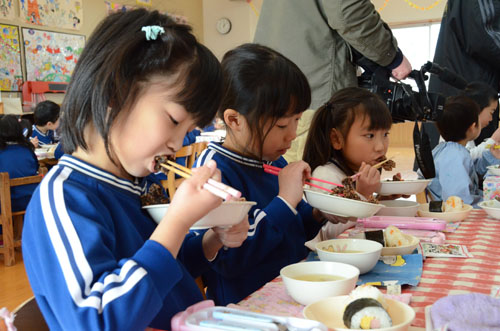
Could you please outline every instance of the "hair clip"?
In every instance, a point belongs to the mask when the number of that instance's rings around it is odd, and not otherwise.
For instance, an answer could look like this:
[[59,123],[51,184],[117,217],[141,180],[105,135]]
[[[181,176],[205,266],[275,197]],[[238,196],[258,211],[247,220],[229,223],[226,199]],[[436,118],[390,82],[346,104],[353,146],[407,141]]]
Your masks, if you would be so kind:
[[156,40],[158,35],[160,35],[164,33],[165,31],[163,27],[156,25],[153,25],[149,26],[145,26],[140,29],[146,33],[146,38],[148,41],[151,40]]

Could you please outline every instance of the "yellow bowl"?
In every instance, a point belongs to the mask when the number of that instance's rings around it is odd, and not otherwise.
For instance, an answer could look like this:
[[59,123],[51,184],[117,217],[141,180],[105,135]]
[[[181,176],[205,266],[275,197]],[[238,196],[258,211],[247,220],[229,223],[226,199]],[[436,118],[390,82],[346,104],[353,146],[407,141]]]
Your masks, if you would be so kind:
[[418,216],[425,217],[430,217],[438,219],[442,219],[448,222],[456,222],[463,221],[468,216],[470,212],[473,208],[471,205],[465,204],[462,210],[458,211],[446,212],[429,212],[429,204],[421,204],[417,212]]
[[[350,301],[350,297],[346,295],[344,296],[339,296],[322,299],[309,305],[304,308],[303,313],[305,318],[318,321],[326,325],[329,329],[341,331],[350,331],[355,330],[362,331],[357,329],[348,329],[343,322],[343,315],[345,308]],[[393,322],[393,326],[388,328],[382,328],[376,330],[378,331],[407,331],[415,317],[415,311],[408,305],[398,301],[386,298],[385,299],[387,306],[387,311]]]

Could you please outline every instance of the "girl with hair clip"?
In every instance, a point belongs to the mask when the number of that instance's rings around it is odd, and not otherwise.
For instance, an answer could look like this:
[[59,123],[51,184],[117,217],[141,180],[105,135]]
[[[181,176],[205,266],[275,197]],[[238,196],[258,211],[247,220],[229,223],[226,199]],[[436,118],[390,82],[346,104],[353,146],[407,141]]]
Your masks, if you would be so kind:
[[[296,136],[296,128],[302,113],[310,104],[310,89],[306,78],[297,66],[285,57],[269,48],[255,44],[244,44],[226,53],[222,61],[224,77],[224,97],[217,116],[225,121],[227,131],[226,140],[221,144],[211,142],[197,160],[197,167],[215,159],[221,172],[223,182],[240,190],[246,199],[258,203],[249,212],[250,229],[247,240],[238,248],[222,250],[212,262],[212,268],[203,275],[208,297],[214,299],[219,306],[238,302],[276,277],[283,266],[303,260],[309,254],[303,243],[317,235],[325,216],[302,200],[304,179],[310,176],[310,167],[303,161],[288,164],[282,156],[290,147],[292,141]],[[267,164],[282,168],[278,176],[265,172],[262,167]]]
[[[355,183],[356,191],[367,199],[380,190],[380,171],[372,166],[384,159],[389,145],[389,131],[392,125],[391,115],[385,103],[376,95],[364,89],[356,87],[350,87],[335,92],[328,102],[317,110],[314,116],[305,145],[303,160],[310,165],[313,177],[327,180],[336,183],[341,183],[343,179],[356,173],[360,173]],[[341,225],[328,223],[324,226],[319,236],[312,242],[308,243],[308,247],[313,247],[315,242],[328,239],[335,238],[347,228],[353,226],[355,222],[350,222]],[[334,189],[332,184],[317,183],[325,188]],[[347,217],[341,223],[347,222]]]
[[[17,118],[13,115],[0,115],[0,172],[9,172],[9,178],[16,178],[36,175],[38,171],[39,166],[37,158],[34,152],[35,147],[23,133],[23,128]],[[36,188],[38,184],[30,184],[11,188],[11,206],[13,212],[25,210],[28,204],[33,192]]]
[[75,68],[62,106],[61,133],[66,153],[45,177],[33,196],[26,213],[23,236],[23,255],[28,276],[38,304],[50,329],[113,330],[143,330],[149,326],[169,330],[172,315],[203,299],[190,272],[207,264],[214,253],[209,250],[224,246],[238,246],[246,237],[249,222],[245,219],[233,228],[218,231],[222,236],[192,238],[188,245],[181,246],[190,226],[223,201],[203,187],[209,178],[221,178],[214,161],[199,169],[179,187],[161,223],[157,226],[141,207],[139,198],[145,187],[144,177],[153,172],[157,164],[156,155],[172,156],[181,146],[185,134],[197,126],[205,126],[213,119],[221,99],[222,74],[219,62],[213,54],[196,40],[188,26],[177,24],[170,18],[157,12],[139,9],[113,14],[105,18],[93,32]]

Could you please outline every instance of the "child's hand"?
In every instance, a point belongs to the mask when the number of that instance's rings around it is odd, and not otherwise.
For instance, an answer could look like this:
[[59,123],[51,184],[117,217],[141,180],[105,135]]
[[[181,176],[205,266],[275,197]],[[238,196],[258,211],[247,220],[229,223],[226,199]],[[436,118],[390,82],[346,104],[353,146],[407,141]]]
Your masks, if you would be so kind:
[[494,147],[499,145],[495,144],[491,146],[490,149],[491,154],[497,159],[500,159],[500,149]]
[[156,229],[151,236],[150,239],[158,242],[168,249],[175,258],[185,236],[191,226],[210,211],[218,206],[222,203],[222,199],[204,189],[203,186],[210,177],[220,181],[220,172],[216,167],[215,161],[211,160],[204,166],[199,168],[193,169],[193,176],[182,183],[177,190],[165,215]]
[[303,186],[306,179],[310,177],[311,173],[311,169],[307,163],[303,161],[298,161],[289,164],[280,171],[279,176],[279,196],[289,203],[294,209],[302,199],[303,193]]
[[32,143],[35,148],[38,148],[39,144],[39,140],[38,137],[35,136],[35,137],[30,138],[30,142]]
[[494,131],[494,132],[491,137],[496,143],[500,142],[500,127],[498,128]]
[[356,190],[365,197],[368,198],[374,193],[379,191],[381,185],[380,180],[380,172],[375,168],[364,162],[362,162],[359,172],[360,174],[356,181]]
[[233,248],[241,246],[246,239],[248,235],[249,225],[248,219],[248,215],[246,215],[243,220],[239,223],[230,227],[217,227],[211,228],[217,236],[223,246]]

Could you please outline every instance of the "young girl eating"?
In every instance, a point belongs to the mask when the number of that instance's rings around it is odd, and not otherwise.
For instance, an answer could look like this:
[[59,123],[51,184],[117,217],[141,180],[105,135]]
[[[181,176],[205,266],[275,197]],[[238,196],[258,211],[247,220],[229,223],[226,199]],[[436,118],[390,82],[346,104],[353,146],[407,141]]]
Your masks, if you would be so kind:
[[[188,26],[177,24],[165,15],[140,9],[110,15],[103,20],[92,34],[74,70],[62,107],[61,135],[66,153],[46,176],[34,194],[26,213],[23,236],[23,254],[27,273],[38,304],[50,329],[121,330],[143,330],[149,326],[169,330],[171,316],[202,299],[199,289],[183,263],[209,263],[200,250],[217,245],[238,245],[245,239],[248,226],[246,219],[242,221],[242,231],[233,229],[219,230],[223,235],[214,242],[200,236],[188,247],[180,247],[190,226],[223,201],[203,187],[209,178],[219,179],[220,175],[214,161],[200,168],[179,187],[161,223],[157,226],[140,206],[140,196],[144,191],[144,177],[155,170],[157,155],[173,156],[181,147],[183,138],[189,130],[211,123],[221,99],[222,74],[218,60],[207,48],[197,42]],[[185,256],[202,256],[197,260],[186,260]]]
[[[310,104],[310,89],[306,78],[296,65],[278,53],[266,47],[255,44],[245,44],[225,54],[222,63],[224,75],[224,97],[218,113],[219,117],[224,119],[227,132],[226,139],[222,144],[210,143],[197,161],[198,167],[214,159],[221,170],[223,182],[238,189],[246,199],[258,203],[249,212],[250,228],[247,239],[240,247],[220,251],[212,263],[211,269],[203,275],[209,297],[215,300],[218,305],[236,303],[278,276],[281,268],[304,259],[308,252],[303,242],[313,238],[321,227],[324,217],[318,210],[314,210],[302,199],[304,179],[310,176],[310,167],[304,161],[288,164],[282,156],[290,147],[292,141],[296,136],[296,128],[302,113]],[[267,164],[282,168],[278,176],[265,172],[262,167]]]
[[[389,133],[392,123],[391,115],[387,107],[379,97],[364,89],[356,87],[341,89],[334,94],[328,102],[317,110],[312,121],[305,147],[303,159],[310,165],[313,177],[327,180],[336,183],[341,183],[344,178],[359,173],[355,183],[356,191],[362,195],[366,200],[380,189],[380,171],[372,166],[384,159],[389,145]],[[316,241],[334,238],[354,223],[350,222],[344,225],[333,224],[329,223],[325,225]],[[319,182],[315,183],[329,189],[335,188],[335,186]]]

